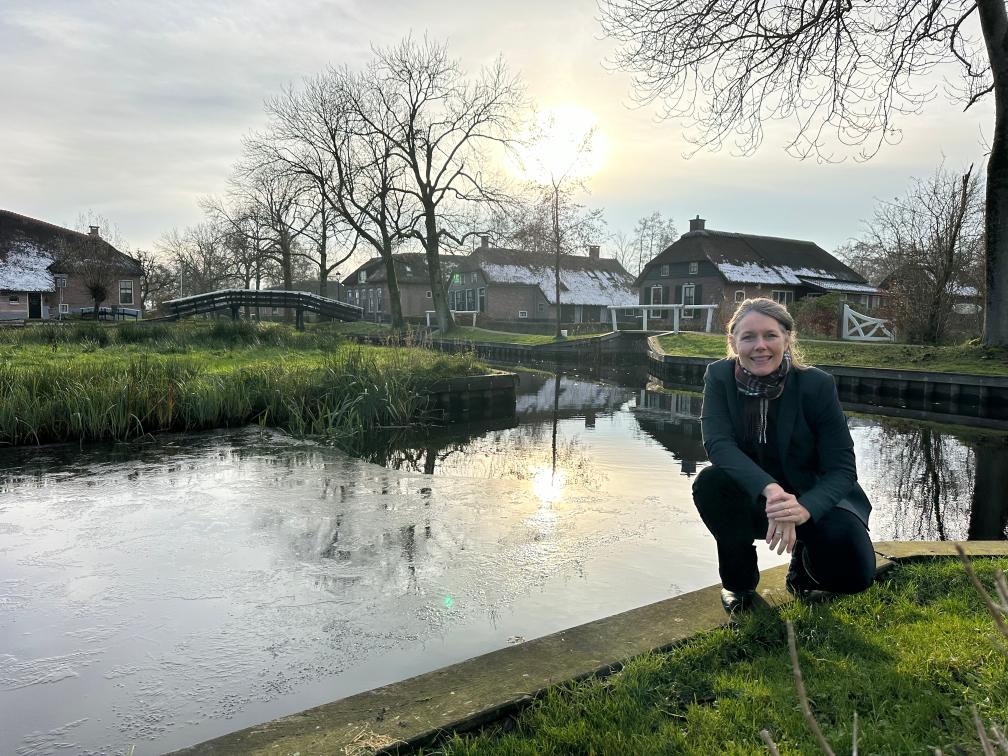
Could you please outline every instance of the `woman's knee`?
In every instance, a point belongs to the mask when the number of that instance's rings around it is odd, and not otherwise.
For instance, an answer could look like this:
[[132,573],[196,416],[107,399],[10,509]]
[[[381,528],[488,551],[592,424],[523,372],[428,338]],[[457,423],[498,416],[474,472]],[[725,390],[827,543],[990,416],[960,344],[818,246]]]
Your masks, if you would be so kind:
[[718,508],[727,503],[736,501],[744,494],[726,472],[716,466],[710,466],[701,470],[693,481],[692,492],[694,503],[701,511]]

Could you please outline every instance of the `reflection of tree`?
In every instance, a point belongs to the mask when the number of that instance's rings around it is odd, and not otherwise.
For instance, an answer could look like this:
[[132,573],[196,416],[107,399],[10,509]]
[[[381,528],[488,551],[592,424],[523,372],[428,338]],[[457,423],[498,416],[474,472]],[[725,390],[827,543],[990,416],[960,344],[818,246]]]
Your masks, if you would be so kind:
[[880,495],[892,505],[893,538],[956,540],[965,538],[969,498],[972,492],[974,473],[974,456],[970,449],[953,436],[940,434],[928,426],[908,426],[885,423],[880,426],[878,443],[873,444],[878,453],[875,460],[878,470],[870,496],[874,498]]
[[969,523],[968,538],[972,540],[1002,540],[1008,538],[1008,443],[999,444],[980,441],[973,446],[975,459],[976,473]]

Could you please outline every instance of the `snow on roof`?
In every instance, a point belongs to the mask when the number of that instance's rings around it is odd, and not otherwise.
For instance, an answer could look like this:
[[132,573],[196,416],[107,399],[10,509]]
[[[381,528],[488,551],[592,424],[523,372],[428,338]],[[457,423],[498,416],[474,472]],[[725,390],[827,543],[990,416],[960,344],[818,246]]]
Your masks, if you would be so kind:
[[[599,269],[564,270],[561,266],[560,275],[561,290],[560,295],[561,304],[630,306],[638,304],[638,296],[632,285],[632,278],[615,271]],[[553,268],[545,265],[519,265],[484,262],[481,267],[488,281],[498,283],[512,283],[538,286],[549,303],[556,304],[556,289]]]
[[863,293],[878,294],[882,293],[878,288],[870,285],[846,281],[830,280],[803,276],[803,282],[825,290],[855,293]]
[[977,297],[979,294],[978,288],[972,286],[953,283],[951,293],[957,296],[966,297]]
[[43,250],[29,243],[23,243],[10,250],[4,259],[0,257],[0,290],[24,292],[46,292],[55,290],[55,281],[48,268],[54,261],[53,257]]

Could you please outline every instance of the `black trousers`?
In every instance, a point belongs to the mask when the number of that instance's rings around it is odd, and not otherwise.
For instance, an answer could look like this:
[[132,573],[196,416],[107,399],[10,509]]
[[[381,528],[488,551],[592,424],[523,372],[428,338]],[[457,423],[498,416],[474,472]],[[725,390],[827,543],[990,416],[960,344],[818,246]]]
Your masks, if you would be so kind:
[[[754,539],[765,539],[768,523],[765,511],[765,499],[761,496],[754,501],[722,469],[712,466],[703,469],[696,477],[692,486],[694,502],[704,523],[716,539],[720,574],[723,587],[729,590],[742,591],[755,589],[759,577]],[[857,593],[872,585],[875,575],[875,554],[866,527],[856,515],[844,509],[834,508],[816,522],[810,520],[796,528],[797,536],[803,548],[804,565],[816,588],[837,593]]]

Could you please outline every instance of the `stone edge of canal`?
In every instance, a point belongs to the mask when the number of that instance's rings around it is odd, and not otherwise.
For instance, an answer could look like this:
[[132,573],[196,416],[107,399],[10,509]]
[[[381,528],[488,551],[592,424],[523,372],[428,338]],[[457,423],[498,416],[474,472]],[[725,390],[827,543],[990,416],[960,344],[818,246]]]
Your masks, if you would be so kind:
[[[307,754],[352,752],[354,746],[382,753],[406,751],[428,744],[447,733],[470,731],[522,708],[548,687],[610,673],[634,656],[669,648],[697,634],[722,626],[726,621],[718,597],[719,587],[714,585],[473,658],[437,670],[238,731],[172,753],[176,754]],[[888,570],[896,561],[937,556],[956,556],[954,542],[876,542],[878,574]],[[785,565],[762,571],[760,594],[772,606],[791,600],[784,587]],[[1008,541],[961,542],[969,556],[1008,556]]]

